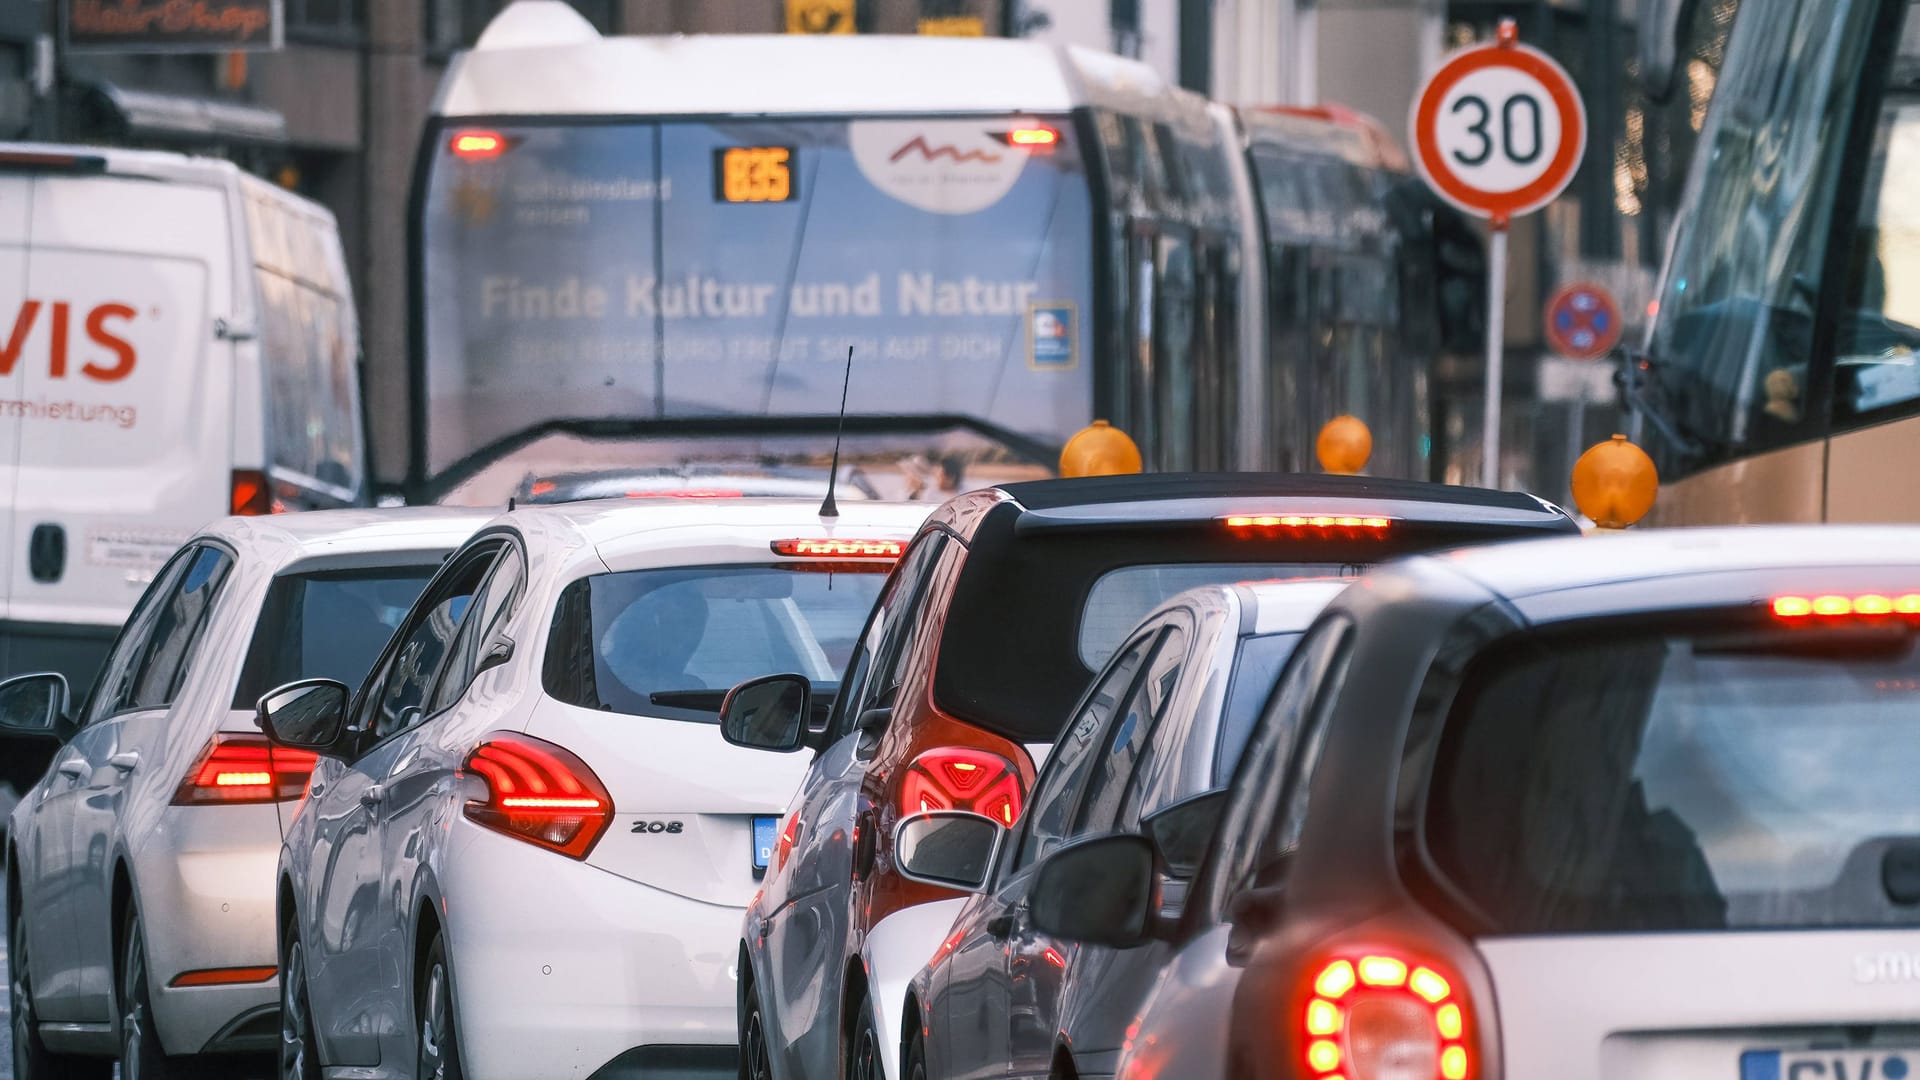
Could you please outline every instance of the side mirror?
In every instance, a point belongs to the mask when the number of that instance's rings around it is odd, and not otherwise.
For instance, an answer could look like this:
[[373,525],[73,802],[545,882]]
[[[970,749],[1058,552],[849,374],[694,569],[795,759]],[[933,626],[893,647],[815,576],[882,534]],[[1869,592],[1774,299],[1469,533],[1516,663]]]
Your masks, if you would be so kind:
[[1228,790],[1221,789],[1184,798],[1157,810],[1144,819],[1143,827],[1167,873],[1174,878],[1191,879],[1199,870],[1226,805]]
[[1146,943],[1157,935],[1161,902],[1152,841],[1139,835],[1125,834],[1097,837],[1061,848],[1043,860],[1037,871],[1028,904],[1033,925],[1047,935],[1069,940],[1127,949]]
[[63,723],[69,710],[70,698],[69,684],[63,675],[56,673],[37,673],[18,676],[0,682],[0,735],[56,742],[62,741]]
[[256,705],[257,723],[274,743],[319,754],[337,756],[341,753],[351,693],[343,683],[329,679],[309,679],[286,684],[262,696]]
[[812,708],[812,689],[808,679],[798,674],[779,674],[761,677],[738,684],[726,694],[721,706],[720,725],[723,738],[734,745],[782,753],[795,751],[806,744]]
[[983,888],[1006,829],[999,823],[985,816],[959,811],[929,811],[906,816],[896,828],[893,847],[896,864],[902,876],[912,881],[974,893]]

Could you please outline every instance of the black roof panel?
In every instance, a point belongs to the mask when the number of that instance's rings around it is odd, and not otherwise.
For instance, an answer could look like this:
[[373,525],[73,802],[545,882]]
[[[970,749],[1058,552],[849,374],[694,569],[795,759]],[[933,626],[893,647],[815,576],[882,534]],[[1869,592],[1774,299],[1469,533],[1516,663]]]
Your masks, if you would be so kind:
[[1143,504],[1167,500],[1232,499],[1255,497],[1381,499],[1405,502],[1447,503],[1490,509],[1552,514],[1538,499],[1528,494],[1411,481],[1304,473],[1156,473],[1068,479],[1049,479],[1001,485],[1001,489],[1029,510],[1038,511],[1118,503]]

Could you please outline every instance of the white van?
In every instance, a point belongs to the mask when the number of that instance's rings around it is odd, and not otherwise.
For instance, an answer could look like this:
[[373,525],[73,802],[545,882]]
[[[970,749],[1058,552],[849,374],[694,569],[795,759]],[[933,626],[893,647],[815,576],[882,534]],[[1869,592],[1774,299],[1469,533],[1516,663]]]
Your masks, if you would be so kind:
[[118,627],[163,561],[200,526],[221,515],[365,504],[369,499],[358,363],[358,326],[336,224],[329,212],[223,162],[162,153],[0,142],[0,676],[39,670],[62,671],[83,694]]

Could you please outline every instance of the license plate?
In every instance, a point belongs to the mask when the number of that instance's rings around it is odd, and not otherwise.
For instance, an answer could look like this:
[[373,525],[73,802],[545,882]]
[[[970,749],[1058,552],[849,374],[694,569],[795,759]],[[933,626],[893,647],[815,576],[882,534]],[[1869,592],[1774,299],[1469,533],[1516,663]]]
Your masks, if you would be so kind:
[[752,863],[756,872],[763,872],[770,866],[777,838],[779,818],[770,816],[755,816],[752,820]]
[[1751,1051],[1741,1056],[1740,1080],[1920,1080],[1920,1048],[1903,1050]]

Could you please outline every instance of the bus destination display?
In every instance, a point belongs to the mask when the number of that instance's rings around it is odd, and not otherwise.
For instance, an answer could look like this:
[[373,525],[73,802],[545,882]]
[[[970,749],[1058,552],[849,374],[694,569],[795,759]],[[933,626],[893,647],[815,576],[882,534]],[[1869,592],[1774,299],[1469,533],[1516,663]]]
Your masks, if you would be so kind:
[[727,203],[765,203],[790,201],[795,193],[791,172],[794,156],[794,148],[777,146],[746,147],[738,146],[715,149],[714,186],[716,201]]

